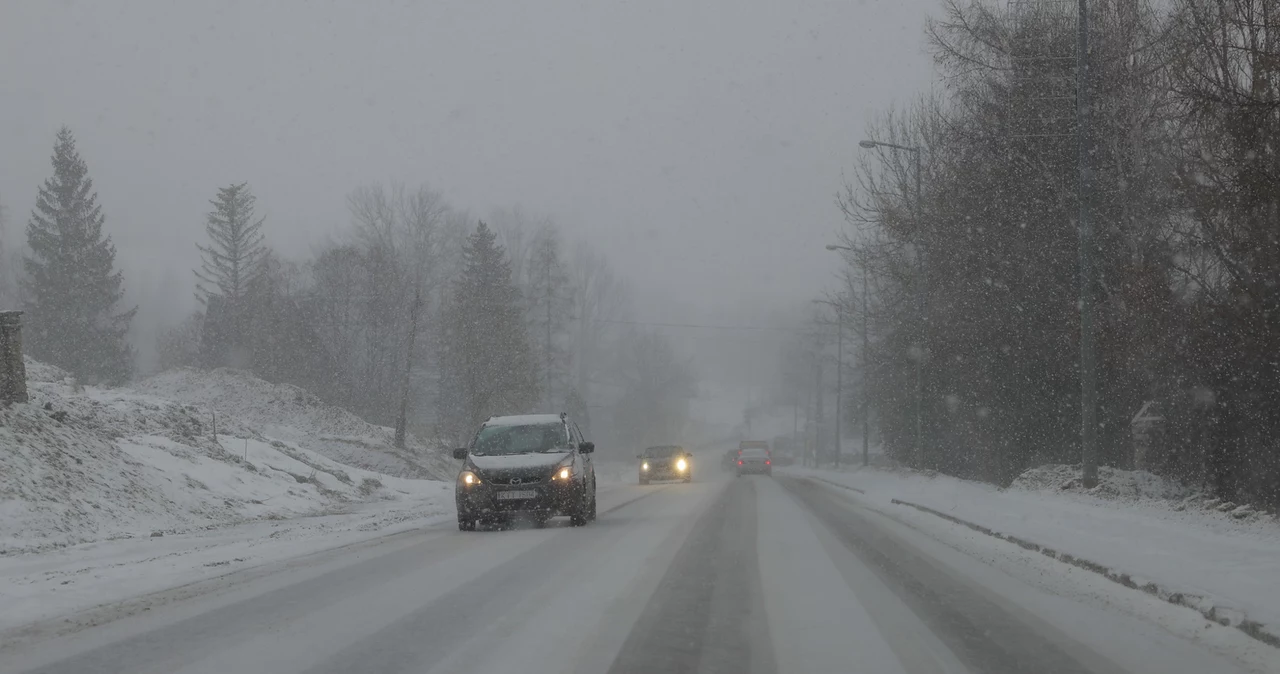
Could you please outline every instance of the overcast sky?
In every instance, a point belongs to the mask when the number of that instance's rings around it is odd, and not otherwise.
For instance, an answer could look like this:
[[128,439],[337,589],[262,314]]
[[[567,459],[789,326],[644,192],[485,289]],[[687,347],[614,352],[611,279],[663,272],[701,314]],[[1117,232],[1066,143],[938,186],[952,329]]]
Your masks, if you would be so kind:
[[666,320],[695,311],[713,321],[741,317],[745,304],[767,312],[806,301],[830,283],[837,259],[822,248],[841,224],[833,199],[869,116],[928,90],[930,66],[922,40],[924,16],[936,9],[936,0],[718,0],[331,1],[3,0],[0,6],[0,202],[8,207],[11,235],[23,229],[39,183],[47,176],[54,133],[64,123],[72,127],[96,185],[128,282],[139,297],[159,293],[187,302],[208,200],[219,186],[247,179],[260,199],[270,242],[286,255],[302,256],[348,221],[343,197],[355,186],[380,181],[431,184],[454,205],[479,214],[517,204],[531,212],[548,214],[604,251],[638,291],[641,320]]

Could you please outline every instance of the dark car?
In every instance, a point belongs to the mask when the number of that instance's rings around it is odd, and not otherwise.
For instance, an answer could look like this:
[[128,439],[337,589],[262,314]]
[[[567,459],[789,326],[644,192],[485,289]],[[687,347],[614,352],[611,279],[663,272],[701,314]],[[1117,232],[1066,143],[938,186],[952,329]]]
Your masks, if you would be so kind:
[[506,522],[518,517],[530,518],[539,527],[558,514],[568,516],[574,526],[582,526],[596,518],[596,480],[591,457],[595,445],[583,439],[577,425],[564,414],[492,417],[482,425],[469,447],[454,450],[454,457],[466,461],[457,478],[456,495],[459,529],[465,531],[475,530],[477,523],[493,524]]
[[736,448],[727,450],[722,456],[721,461],[722,468],[726,471],[732,471],[736,470],[738,457],[740,450]]
[[738,477],[750,473],[772,475],[772,458],[770,453],[767,449],[756,447],[749,447],[739,451],[737,463],[737,471]]
[[649,448],[639,455],[638,478],[639,483],[643,485],[655,480],[680,480],[690,483],[692,474],[692,455],[680,446],[658,446]]

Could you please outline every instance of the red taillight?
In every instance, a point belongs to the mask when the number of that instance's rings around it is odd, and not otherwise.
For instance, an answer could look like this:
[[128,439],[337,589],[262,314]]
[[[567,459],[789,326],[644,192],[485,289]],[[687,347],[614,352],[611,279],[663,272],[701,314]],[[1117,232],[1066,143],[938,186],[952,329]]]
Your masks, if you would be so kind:
[[769,460],[767,460],[765,461],[766,465],[771,465],[771,461]]
[[738,465],[743,465],[743,461],[742,460],[738,460]]

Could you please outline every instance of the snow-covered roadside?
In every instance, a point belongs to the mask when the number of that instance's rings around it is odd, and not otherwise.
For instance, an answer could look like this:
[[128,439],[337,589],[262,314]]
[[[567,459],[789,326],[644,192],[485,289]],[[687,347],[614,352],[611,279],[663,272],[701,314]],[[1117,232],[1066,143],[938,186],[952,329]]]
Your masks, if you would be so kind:
[[[380,429],[291,389],[280,389],[242,373],[182,371],[166,380],[172,388],[181,382],[198,389],[203,376],[238,382],[239,405],[261,411],[248,419],[219,413],[215,435],[211,409],[125,388],[77,387],[63,371],[27,359],[31,402],[0,409],[0,558],[91,542],[198,531],[260,519],[282,519],[335,512],[361,502],[415,500],[452,487],[451,481],[409,479],[345,464],[330,456],[338,446],[363,447],[363,463],[419,475],[426,471],[443,478],[450,465],[429,449],[413,453],[422,460],[411,465],[387,459],[394,451]],[[329,433],[347,431],[340,442]],[[319,428],[296,427],[314,422]]]
[[99,606],[267,564],[427,526],[452,524],[455,515],[452,484],[431,481],[431,486],[404,500],[355,503],[347,507],[348,512],[280,520],[263,520],[181,534],[80,544],[35,554],[0,556],[0,643],[13,637],[14,629]]
[[[1048,481],[1036,488],[1025,480],[1021,488],[1002,490],[994,486],[947,477],[875,469],[847,472],[820,471],[792,468],[786,471],[858,489],[858,497],[887,512],[911,513],[911,519],[951,537],[979,535],[946,520],[893,503],[894,499],[915,504],[1054,551],[1106,566],[1118,573],[1127,574],[1138,588],[1150,581],[1169,591],[1183,593],[1202,613],[1213,607],[1214,614],[1235,624],[1246,618],[1261,624],[1271,634],[1280,633],[1280,552],[1280,526],[1269,516],[1240,519],[1212,509],[1186,507],[1182,501],[1134,496],[1121,501],[1078,493],[1062,493]],[[1016,550],[1013,543],[1000,543]]]
[[299,445],[341,464],[395,477],[437,479],[450,477],[454,467],[446,449],[429,445],[410,435],[406,449],[393,447],[393,429],[370,424],[348,410],[325,403],[318,396],[292,385],[267,382],[246,371],[222,368],[207,371],[190,368],[174,368],[138,382],[133,388],[140,394],[192,406],[233,419],[270,438]]

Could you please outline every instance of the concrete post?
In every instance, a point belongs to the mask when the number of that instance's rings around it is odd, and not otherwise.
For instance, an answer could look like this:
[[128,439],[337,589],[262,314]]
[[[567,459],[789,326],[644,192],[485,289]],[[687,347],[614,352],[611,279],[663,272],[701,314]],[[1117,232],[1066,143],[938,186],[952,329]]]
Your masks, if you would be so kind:
[[21,335],[21,311],[0,311],[0,405],[7,405],[15,402],[28,403],[25,368],[23,358]]

